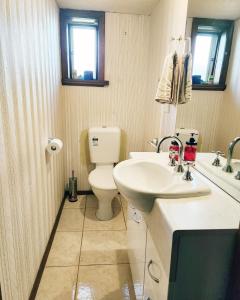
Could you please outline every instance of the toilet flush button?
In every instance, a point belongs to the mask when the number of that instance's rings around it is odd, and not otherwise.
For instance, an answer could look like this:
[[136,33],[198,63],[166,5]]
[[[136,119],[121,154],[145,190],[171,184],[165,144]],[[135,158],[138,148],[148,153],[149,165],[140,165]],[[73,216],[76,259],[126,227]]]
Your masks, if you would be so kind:
[[98,146],[98,138],[94,137],[92,139],[92,145],[94,146]]

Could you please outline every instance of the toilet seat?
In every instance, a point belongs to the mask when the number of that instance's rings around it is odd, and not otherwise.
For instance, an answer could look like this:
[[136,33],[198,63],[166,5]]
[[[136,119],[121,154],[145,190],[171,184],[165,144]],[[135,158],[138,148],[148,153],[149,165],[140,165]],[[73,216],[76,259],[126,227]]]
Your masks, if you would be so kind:
[[97,166],[94,170],[90,172],[89,177],[88,179],[91,186],[97,188],[97,189],[108,190],[113,190],[117,189],[113,177],[113,167],[112,165],[110,166]]

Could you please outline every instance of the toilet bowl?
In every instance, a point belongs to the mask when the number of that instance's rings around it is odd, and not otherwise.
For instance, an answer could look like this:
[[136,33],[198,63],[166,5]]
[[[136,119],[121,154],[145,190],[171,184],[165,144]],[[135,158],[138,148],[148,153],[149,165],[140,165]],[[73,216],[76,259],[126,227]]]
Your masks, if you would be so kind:
[[112,173],[113,169],[113,165],[103,165],[99,166],[96,166],[96,170],[95,168],[89,175],[88,179],[93,191],[98,200],[98,209],[96,213],[97,218],[100,220],[108,220],[112,218],[113,216],[112,204],[112,200],[114,199],[118,192],[117,188],[114,182]]
[[117,195],[118,191],[113,178],[113,170],[114,164],[119,161],[120,145],[120,129],[116,127],[106,127],[102,127],[90,128],[88,134],[89,142],[90,158],[91,162],[95,164],[95,169],[91,171],[89,175],[88,180],[93,192],[98,200],[98,209],[96,215],[99,220],[108,220],[113,217],[112,202],[116,195]]

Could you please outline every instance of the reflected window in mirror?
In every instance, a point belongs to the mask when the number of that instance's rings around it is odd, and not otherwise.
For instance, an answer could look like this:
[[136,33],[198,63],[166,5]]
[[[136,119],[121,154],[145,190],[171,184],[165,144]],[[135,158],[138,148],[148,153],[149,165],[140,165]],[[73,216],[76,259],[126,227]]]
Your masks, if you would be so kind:
[[192,41],[193,63],[192,80],[193,78],[193,89],[198,90],[224,90],[226,87],[226,79],[229,60],[234,26],[234,22],[229,20],[222,20],[199,18],[194,18],[192,25]]

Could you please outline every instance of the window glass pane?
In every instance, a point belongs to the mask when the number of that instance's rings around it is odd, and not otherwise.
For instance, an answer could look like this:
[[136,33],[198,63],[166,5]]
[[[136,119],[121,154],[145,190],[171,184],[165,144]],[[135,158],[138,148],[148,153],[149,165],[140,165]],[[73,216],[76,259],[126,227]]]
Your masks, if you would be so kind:
[[94,25],[94,26],[98,25],[98,21],[97,19],[87,18],[74,17],[73,19],[72,17],[72,22],[83,25]]
[[97,58],[97,31],[96,27],[92,26],[84,26],[71,26],[71,59],[72,67],[71,65],[72,78],[75,79],[88,80],[92,80],[92,79],[96,80]]
[[198,34],[196,38],[195,50],[194,54],[193,69],[193,75],[198,76],[200,76],[201,81],[205,81],[204,82],[208,81],[208,77],[209,63],[211,51],[212,41],[212,36],[210,35],[204,35]]

